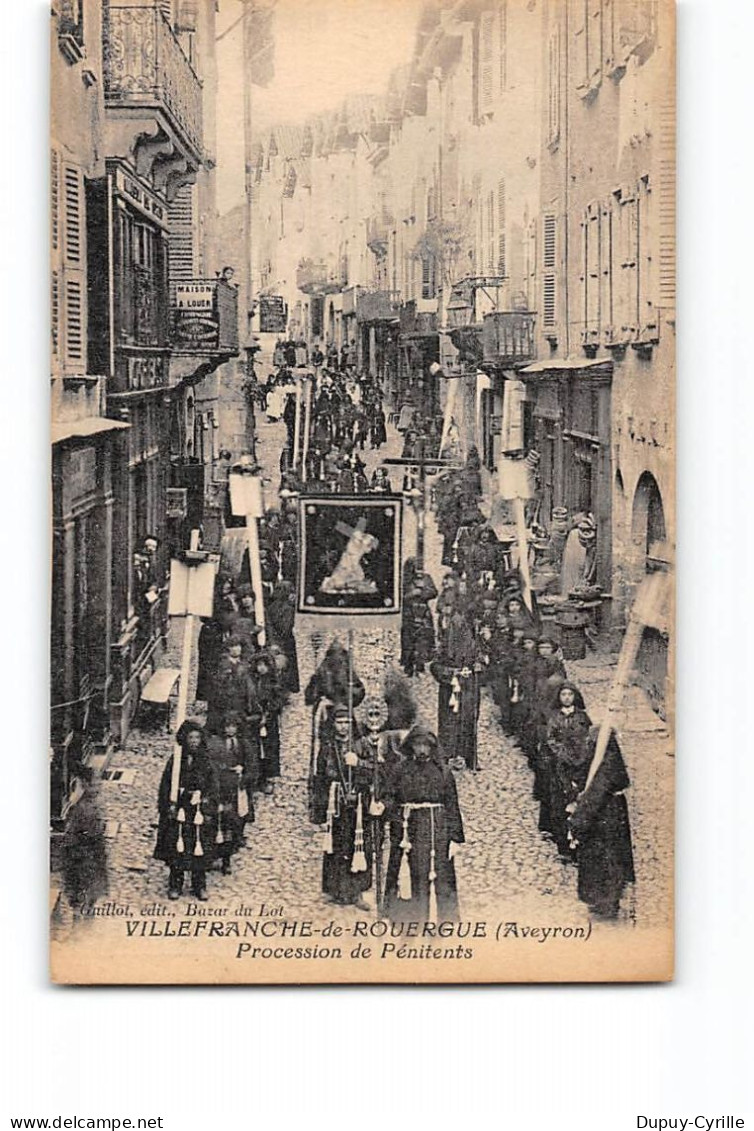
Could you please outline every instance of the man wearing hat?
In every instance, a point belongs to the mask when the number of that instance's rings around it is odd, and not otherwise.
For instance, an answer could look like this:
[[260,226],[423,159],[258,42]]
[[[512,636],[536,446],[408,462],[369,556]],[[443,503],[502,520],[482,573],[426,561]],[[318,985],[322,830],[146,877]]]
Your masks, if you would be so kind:
[[393,778],[388,808],[391,831],[391,844],[386,883],[385,902],[387,913],[393,921],[456,921],[459,913],[454,858],[458,847],[465,839],[454,776],[438,757],[437,737],[425,727],[415,726],[405,740],[401,751],[404,757]]
[[332,712],[332,732],[323,739],[319,748],[315,784],[315,816],[326,827],[323,840],[322,891],[327,898],[340,905],[353,905],[362,910],[368,910],[362,894],[370,888],[372,880],[372,823],[369,818],[374,768],[369,760],[352,749],[353,722],[347,706],[337,703]]

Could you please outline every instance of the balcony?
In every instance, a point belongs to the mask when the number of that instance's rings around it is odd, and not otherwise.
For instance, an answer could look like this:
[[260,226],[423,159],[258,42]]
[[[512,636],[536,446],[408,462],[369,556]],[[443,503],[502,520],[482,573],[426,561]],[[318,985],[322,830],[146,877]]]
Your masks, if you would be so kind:
[[172,345],[174,353],[197,355],[237,355],[239,348],[238,317],[238,289],[218,278],[181,281],[171,288],[171,303]]
[[502,367],[514,368],[532,362],[536,357],[535,334],[535,314],[530,312],[506,311],[487,313],[483,319],[482,341],[484,361]]
[[366,225],[366,241],[369,248],[375,255],[380,256],[386,255],[388,246],[390,228],[393,222],[385,213],[368,218]]
[[135,128],[149,133],[153,142],[158,140],[143,118],[151,119],[164,129],[166,143],[185,152],[179,155],[197,162],[201,160],[203,131],[202,110],[202,85],[162,10],[157,6],[134,6],[111,4],[106,9],[103,25],[104,91],[107,110]]
[[342,261],[336,266],[330,266],[326,263],[305,259],[300,262],[297,270],[296,281],[297,289],[306,294],[326,294],[340,292],[347,282],[347,273],[344,269],[345,265]]
[[399,322],[401,308],[400,291],[363,291],[357,296],[356,317],[358,322]]

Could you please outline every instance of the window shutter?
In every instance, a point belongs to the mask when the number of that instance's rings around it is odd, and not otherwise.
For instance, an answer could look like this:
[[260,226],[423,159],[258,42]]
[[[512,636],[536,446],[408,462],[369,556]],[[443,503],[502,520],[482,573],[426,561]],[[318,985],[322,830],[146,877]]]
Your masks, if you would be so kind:
[[601,247],[600,210],[598,204],[593,203],[588,206],[586,217],[587,246],[586,269],[586,327],[592,341],[596,341],[599,333],[600,323],[600,263]]
[[490,275],[494,275],[496,258],[495,251],[495,197],[494,191],[489,191],[487,199],[487,226],[486,230],[487,240],[487,255],[486,272]]
[[67,277],[65,293],[66,319],[66,364],[81,371],[84,364],[85,351],[84,334],[84,312],[82,286],[81,280],[74,277]]
[[61,163],[59,151],[53,147],[50,152],[50,275],[51,295],[50,301],[51,356],[52,368],[56,370],[60,357],[61,303],[61,219],[60,183]]
[[82,207],[83,187],[81,172],[75,165],[66,164],[64,172],[65,216],[65,264],[74,267],[80,267],[82,263],[82,241],[83,211]]
[[51,271],[51,350],[53,365],[55,365],[59,359],[60,315],[60,271],[54,266]]
[[51,234],[51,249],[53,253],[59,251],[60,243],[60,156],[57,150],[53,148],[50,154],[50,212]]
[[500,179],[498,187],[498,233],[497,275],[504,277],[507,276],[506,245],[506,184],[504,179]]
[[649,176],[640,179],[637,198],[638,218],[638,278],[639,312],[638,329],[642,340],[652,340],[657,337],[658,321],[657,323],[656,270],[653,254],[653,243],[652,236],[657,227],[653,217],[653,197]]
[[600,315],[603,334],[606,342],[611,343],[614,337],[613,282],[613,253],[612,212],[609,203],[602,203],[600,229],[601,243],[600,267],[601,271],[600,286]]
[[180,188],[169,208],[169,229],[170,233],[169,250],[169,269],[171,284],[188,281],[196,276],[194,250],[194,197],[193,186],[185,185]]
[[537,227],[536,220],[532,220],[528,226],[527,239],[527,303],[529,311],[536,309],[537,254]]
[[506,91],[507,85],[507,0],[501,0],[498,16],[499,16],[499,87],[501,92]]
[[632,186],[618,192],[620,264],[619,309],[620,316],[618,329],[622,340],[629,340],[636,335],[638,320],[638,215],[636,191]]
[[62,333],[61,338],[64,356],[64,370],[78,374],[86,372],[86,260],[83,175],[80,168],[70,163],[63,163],[63,195],[64,213],[62,226],[64,243],[62,288],[59,285],[58,298],[62,298]]
[[676,173],[675,150],[675,100],[671,97],[660,104],[658,112],[659,126],[659,161],[656,209],[658,256],[657,272],[658,302],[661,308],[674,312],[676,304],[676,268],[675,263],[676,229]]
[[478,108],[480,117],[492,112],[494,93],[494,63],[495,35],[497,20],[497,13],[493,11],[481,13],[479,29],[479,43]]
[[543,272],[543,291],[542,324],[544,329],[555,329],[557,317],[556,290],[557,248],[556,246],[557,226],[556,216],[551,213],[545,215],[543,219],[543,256],[542,260]]

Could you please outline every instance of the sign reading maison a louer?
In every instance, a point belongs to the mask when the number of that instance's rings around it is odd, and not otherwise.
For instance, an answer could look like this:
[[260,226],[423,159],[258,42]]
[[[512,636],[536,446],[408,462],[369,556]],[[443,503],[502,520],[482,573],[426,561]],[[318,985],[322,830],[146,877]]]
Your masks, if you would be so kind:
[[212,311],[214,307],[214,286],[210,283],[188,283],[177,285],[176,290],[176,309],[181,310],[189,310],[194,312],[203,311]]

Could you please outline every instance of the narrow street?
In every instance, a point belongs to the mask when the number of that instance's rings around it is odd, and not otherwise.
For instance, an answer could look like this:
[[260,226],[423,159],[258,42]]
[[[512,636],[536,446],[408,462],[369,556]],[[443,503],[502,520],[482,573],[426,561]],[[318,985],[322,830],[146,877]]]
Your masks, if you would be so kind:
[[[589,919],[585,906],[576,899],[576,869],[561,864],[554,846],[537,831],[537,803],[532,799],[531,774],[523,755],[497,724],[493,701],[484,692],[478,731],[481,772],[456,774],[467,842],[456,862],[462,918],[481,916],[494,904],[512,921],[525,914],[526,922],[580,925]],[[292,696],[282,718],[282,775],[272,796],[257,795],[255,824],[248,830],[248,846],[234,858],[231,877],[213,871],[208,878],[209,907],[237,902],[278,907],[297,916],[324,916],[348,923],[362,914],[351,908],[334,908],[320,896],[321,830],[307,820],[307,777],[311,716],[301,693]],[[111,898],[122,902],[164,898],[167,880],[166,867],[152,858],[156,827],[156,798],[161,772],[172,748],[170,734],[135,729],[111,763],[112,776],[101,784],[101,799],[109,835]],[[671,878],[671,846],[660,837],[672,795],[672,760],[667,732],[637,691],[622,744],[634,787],[629,792],[637,874],[635,905],[626,911],[646,926],[665,922]],[[400,652],[399,627],[386,619],[386,629],[355,631],[355,667],[370,694],[380,694],[385,669],[396,663]],[[569,665],[570,674],[583,687],[588,709],[599,720],[598,699],[604,701],[611,673],[601,656],[591,652],[584,661]],[[297,618],[296,630],[303,687],[331,639],[314,616]],[[285,431],[283,424],[260,420],[258,451],[273,499],[278,477],[277,466]],[[412,679],[420,721],[435,729],[438,685],[427,672]],[[427,531],[427,567],[437,583],[441,576],[439,536],[430,514]],[[410,553],[415,539],[415,519],[408,513],[404,531],[404,557]],[[400,453],[401,437],[392,427],[380,458]],[[369,474],[377,463],[377,453],[365,452]],[[193,682],[189,694],[190,716],[203,718],[193,707]],[[178,635],[171,632],[171,647],[178,658]],[[400,484],[393,467],[394,488]]]

